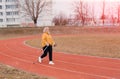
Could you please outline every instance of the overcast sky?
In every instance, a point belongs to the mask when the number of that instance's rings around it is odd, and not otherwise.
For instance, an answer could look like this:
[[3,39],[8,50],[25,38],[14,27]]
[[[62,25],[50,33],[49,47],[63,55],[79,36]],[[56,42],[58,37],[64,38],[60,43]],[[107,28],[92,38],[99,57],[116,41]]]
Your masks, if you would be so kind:
[[[53,0],[54,6],[53,5],[54,13],[55,15],[59,14],[61,12],[67,14],[65,15],[69,15],[73,13],[73,8],[74,10],[73,5],[73,3],[77,1],[80,1],[78,0]],[[97,2],[96,6],[97,5],[98,6],[100,2],[101,3],[103,0],[82,0],[84,1],[93,2]],[[107,2],[120,2],[120,0],[105,0]],[[98,8],[99,8],[100,7],[98,7]]]
[[55,13],[55,14],[59,14],[60,12],[64,13],[63,12],[68,15],[71,13],[72,13],[71,10],[73,8],[72,3],[75,1],[73,0],[54,0],[53,8]]

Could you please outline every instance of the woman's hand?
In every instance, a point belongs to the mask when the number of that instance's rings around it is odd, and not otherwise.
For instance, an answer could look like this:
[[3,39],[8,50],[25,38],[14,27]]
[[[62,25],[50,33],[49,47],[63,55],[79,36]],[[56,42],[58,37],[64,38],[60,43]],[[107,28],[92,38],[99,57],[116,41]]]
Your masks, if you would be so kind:
[[57,45],[55,42],[53,46],[56,47]]
[[47,44],[46,42],[46,46],[49,46],[48,42]]

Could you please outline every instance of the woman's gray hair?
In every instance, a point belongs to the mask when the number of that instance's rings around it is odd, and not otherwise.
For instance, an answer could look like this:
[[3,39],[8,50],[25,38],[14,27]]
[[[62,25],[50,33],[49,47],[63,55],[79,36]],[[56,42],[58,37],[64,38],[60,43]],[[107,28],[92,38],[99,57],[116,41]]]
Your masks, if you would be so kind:
[[48,32],[49,27],[44,27],[43,32],[43,33]]

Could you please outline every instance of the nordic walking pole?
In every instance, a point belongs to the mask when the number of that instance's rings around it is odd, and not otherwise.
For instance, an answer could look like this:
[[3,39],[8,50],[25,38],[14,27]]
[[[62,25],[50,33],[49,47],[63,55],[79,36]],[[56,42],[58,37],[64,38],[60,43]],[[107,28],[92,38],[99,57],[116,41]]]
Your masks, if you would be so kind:
[[[46,47],[43,51],[42,53],[44,53],[44,52],[48,47],[47,45]],[[34,62],[32,63],[34,64],[38,61]]]

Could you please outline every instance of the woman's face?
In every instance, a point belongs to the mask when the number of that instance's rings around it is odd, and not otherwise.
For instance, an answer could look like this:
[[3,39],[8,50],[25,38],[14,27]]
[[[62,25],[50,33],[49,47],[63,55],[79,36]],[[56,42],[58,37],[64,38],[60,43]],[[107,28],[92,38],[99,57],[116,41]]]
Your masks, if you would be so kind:
[[46,31],[47,32],[49,33],[49,28],[47,26]]

